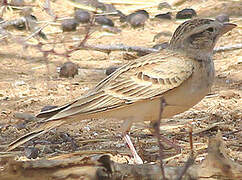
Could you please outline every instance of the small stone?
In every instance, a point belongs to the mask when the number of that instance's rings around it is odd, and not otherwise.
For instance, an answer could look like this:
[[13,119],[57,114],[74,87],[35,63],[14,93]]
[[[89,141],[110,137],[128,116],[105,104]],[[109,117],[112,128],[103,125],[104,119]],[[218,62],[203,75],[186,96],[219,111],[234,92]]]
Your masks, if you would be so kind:
[[30,159],[36,159],[38,157],[39,153],[40,152],[38,148],[32,147],[28,147],[26,148],[25,148],[24,152],[26,157]]
[[166,12],[168,13],[160,14],[156,15],[155,18],[161,19],[165,19],[170,20],[173,18],[171,17],[172,13],[170,12]]
[[98,14],[95,18],[95,22],[101,25],[105,25],[113,27],[114,25],[113,21],[105,16],[101,15],[99,16]]
[[77,9],[75,12],[75,18],[78,23],[88,23],[90,20],[91,16],[89,12],[81,9]]
[[77,31],[76,30],[78,23],[76,19],[66,19],[61,22],[61,25],[63,32]]
[[25,113],[15,113],[14,116],[15,118],[20,119],[27,121],[32,121],[36,119],[36,118],[33,114]]
[[18,123],[14,125],[13,126],[19,130],[27,128],[26,127],[26,122],[22,122]]
[[162,50],[167,48],[169,45],[169,43],[168,42],[164,42],[164,43],[157,44],[152,47],[153,48],[158,50]]
[[52,109],[59,107],[57,106],[51,105],[48,105],[44,106],[41,110],[41,112],[48,111]]
[[226,14],[222,14],[218,15],[215,19],[216,20],[223,23],[225,22],[229,22],[230,20],[228,15]]
[[197,16],[197,14],[195,10],[194,9],[190,9],[186,8],[187,9],[184,9],[180,11],[176,14],[176,19],[187,19],[191,18],[195,16]]
[[161,9],[165,8],[171,9],[172,8],[171,5],[166,2],[161,2],[163,3],[159,3],[158,8],[158,10],[163,10]]
[[112,67],[108,67],[105,71],[105,73],[107,76],[111,74],[119,68],[118,66],[110,66]]
[[75,78],[73,77],[78,74],[78,67],[79,69],[78,65],[77,65],[74,63],[71,62],[67,62],[63,64],[60,69],[60,77],[64,77],[69,78],[67,77],[71,77]]
[[143,10],[139,10],[135,12],[130,14],[130,15],[127,16],[126,21],[130,23],[132,27],[136,28],[137,27],[143,27],[145,23],[149,17],[149,15],[147,11]]

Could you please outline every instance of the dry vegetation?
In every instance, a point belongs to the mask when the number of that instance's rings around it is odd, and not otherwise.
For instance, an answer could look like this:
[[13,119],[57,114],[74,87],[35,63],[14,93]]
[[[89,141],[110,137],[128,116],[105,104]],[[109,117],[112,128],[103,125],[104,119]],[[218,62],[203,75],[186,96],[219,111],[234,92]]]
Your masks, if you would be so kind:
[[[5,149],[8,144],[17,138],[33,129],[35,122],[23,120],[16,117],[16,113],[22,112],[32,114],[38,113],[40,109],[46,105],[61,105],[71,101],[90,89],[101,79],[106,75],[94,72],[93,69],[103,69],[113,65],[120,65],[133,60],[128,58],[132,55],[136,56],[136,53],[117,51],[107,53],[90,50],[80,50],[72,52],[68,58],[61,56],[49,54],[47,59],[38,49],[33,47],[25,48],[22,43],[0,39],[0,153],[5,156],[18,155],[19,159],[26,159],[24,149],[29,143],[16,149],[16,153],[4,154]],[[208,137],[213,136],[220,130],[223,136],[226,154],[238,164],[242,164],[242,135],[241,131],[242,109],[242,49],[216,53],[214,59],[216,70],[216,78],[215,83],[210,94],[203,99],[200,103],[188,111],[168,120],[161,120],[161,131],[163,135],[175,141],[183,148],[181,154],[176,155],[175,150],[167,146],[165,151],[166,165],[175,166],[182,165],[187,161],[190,150],[188,134],[188,124],[193,126],[193,136],[194,150],[198,155],[195,162],[201,163],[207,153]],[[58,155],[77,151],[99,153],[111,153],[114,161],[121,163],[132,163],[132,159],[128,148],[122,139],[119,130],[120,122],[103,119],[94,119],[72,123],[58,128],[34,140],[40,152],[38,156],[48,158]],[[220,39],[217,47],[242,43],[242,4],[238,1],[199,0],[186,1],[174,6],[172,10],[157,10],[158,2],[154,0],[149,3],[144,3],[133,5],[123,4],[118,2],[114,3],[115,7],[126,14],[138,9],[146,9],[152,18],[157,13],[172,11],[174,16],[177,11],[187,7],[194,8],[199,16],[213,18],[222,12],[229,14],[232,22],[238,24],[237,28]],[[149,19],[143,28],[134,29],[129,26],[124,26],[114,17],[115,26],[121,29],[122,33],[112,34],[97,29],[87,40],[88,45],[105,44],[103,45],[122,44],[133,46],[140,46],[151,47],[157,43],[168,41],[170,36],[162,36],[154,42],[153,37],[160,32],[167,32],[171,34],[182,21],[173,20],[169,21],[157,21]],[[57,52],[62,52],[73,47],[74,42],[66,43],[66,41],[79,39],[79,43],[84,37],[84,27],[80,25],[76,32],[61,32],[59,21],[44,28],[43,32],[47,35],[48,40],[37,40],[47,44],[44,49],[52,48],[54,43]],[[140,124],[133,126],[130,134],[138,152],[146,162],[157,162],[158,147],[155,139],[147,128],[148,124]],[[90,70],[87,76],[81,74],[69,79],[59,77],[56,68],[68,60],[74,62],[84,69]],[[59,18],[73,16],[74,8],[68,1],[57,1],[51,1],[51,7],[53,11]],[[44,0],[28,3],[33,5],[33,14],[41,21],[53,22],[53,18],[46,13],[41,6]],[[4,20],[11,20],[19,18],[19,10],[9,10],[3,13]],[[26,37],[31,34],[25,31],[11,30],[11,35]],[[32,38],[27,43],[37,43],[36,39]]]

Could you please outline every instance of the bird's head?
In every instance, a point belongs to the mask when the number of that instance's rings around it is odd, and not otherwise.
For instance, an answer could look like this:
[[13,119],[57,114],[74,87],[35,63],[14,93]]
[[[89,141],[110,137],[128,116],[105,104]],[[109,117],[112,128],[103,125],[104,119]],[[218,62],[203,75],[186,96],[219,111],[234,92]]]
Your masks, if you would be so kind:
[[222,23],[215,20],[205,19],[193,19],[185,22],[180,25],[175,31],[170,42],[170,48],[174,50],[179,50],[184,51],[187,55],[203,60],[210,58],[213,53],[213,50],[216,43],[219,38],[220,37],[224,34],[236,27],[236,25],[231,23]]

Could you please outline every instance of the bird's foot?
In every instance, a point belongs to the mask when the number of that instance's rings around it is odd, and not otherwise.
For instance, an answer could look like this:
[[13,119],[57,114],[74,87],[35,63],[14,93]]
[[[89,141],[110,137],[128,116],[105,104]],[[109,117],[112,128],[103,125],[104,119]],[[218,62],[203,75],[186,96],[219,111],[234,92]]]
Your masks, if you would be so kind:
[[136,150],[128,134],[124,134],[124,138],[130,149],[134,159],[134,163],[137,164],[143,164],[143,161],[136,151]]

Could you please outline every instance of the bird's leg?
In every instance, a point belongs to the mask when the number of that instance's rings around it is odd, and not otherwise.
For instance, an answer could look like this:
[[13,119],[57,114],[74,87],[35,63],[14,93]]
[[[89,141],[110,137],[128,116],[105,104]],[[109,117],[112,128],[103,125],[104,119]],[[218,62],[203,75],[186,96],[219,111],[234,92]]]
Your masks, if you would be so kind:
[[[181,153],[181,147],[178,145],[174,143],[176,142],[173,142],[164,136],[160,135],[161,141],[164,142],[175,149],[178,155],[179,154]],[[157,123],[155,122],[150,122],[150,125],[153,129],[154,127],[154,123]],[[149,131],[154,132],[152,130]]]
[[135,164],[143,164],[143,161],[136,151],[136,150],[131,140],[129,135],[128,134],[130,128],[132,124],[132,121],[128,120],[127,120],[122,124],[122,128],[123,136],[125,141],[128,145],[128,146],[131,151],[131,153],[134,159]]
[[161,99],[160,108],[159,117],[158,115],[158,119],[154,124],[153,122],[154,133],[157,138],[159,148],[160,164],[162,175],[163,179],[165,180],[166,178],[165,179],[165,174],[163,162],[163,151],[164,147],[161,143],[160,128],[160,122],[163,110],[163,109],[165,105],[166,104],[164,99],[162,97]]
[[124,139],[128,145],[128,146],[130,149],[134,159],[135,164],[143,164],[143,161],[136,151],[136,150],[131,140],[129,135],[126,133],[124,133]]

